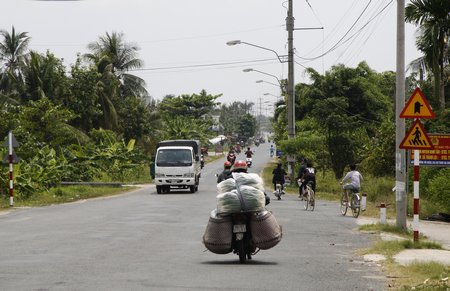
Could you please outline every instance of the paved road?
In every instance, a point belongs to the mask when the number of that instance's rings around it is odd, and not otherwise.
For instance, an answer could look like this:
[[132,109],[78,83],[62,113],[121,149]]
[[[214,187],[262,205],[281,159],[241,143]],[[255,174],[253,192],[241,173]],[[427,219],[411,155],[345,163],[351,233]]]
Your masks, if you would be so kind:
[[[20,209],[0,216],[0,290],[270,290],[383,290],[385,279],[374,263],[368,263],[354,254],[355,250],[369,245],[373,237],[354,230],[357,226],[353,218],[340,216],[337,204],[331,202],[319,201],[314,212],[305,212],[297,197],[287,197],[280,201],[273,199],[269,207],[283,227],[284,238],[274,249],[259,251],[248,264],[239,264],[237,255],[219,255],[206,251],[201,241],[210,212],[216,205],[215,175],[222,167],[223,159],[209,164],[204,168],[198,193],[182,192],[158,195],[153,184],[123,195],[62,205],[28,209]],[[258,172],[269,158],[267,143],[256,149],[253,172]]]

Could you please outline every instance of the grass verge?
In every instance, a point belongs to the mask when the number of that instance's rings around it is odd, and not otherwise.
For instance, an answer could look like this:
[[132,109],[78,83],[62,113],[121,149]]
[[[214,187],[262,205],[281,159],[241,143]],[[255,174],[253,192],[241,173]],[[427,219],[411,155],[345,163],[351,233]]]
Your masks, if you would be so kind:
[[[87,186],[81,185],[79,186],[63,186],[52,188],[49,192],[35,193],[32,197],[25,199],[18,197],[14,197],[14,207],[33,207],[72,202],[85,199],[98,197],[115,195],[130,191],[137,187],[123,187]],[[10,209],[9,202],[9,197],[4,197],[0,206],[0,210]]]
[[450,272],[450,267],[436,262],[430,262],[424,263],[420,262],[416,262],[406,266],[403,266],[395,262],[394,256],[405,249],[442,249],[441,245],[434,242],[427,241],[426,237],[422,236],[418,243],[411,240],[411,231],[400,229],[394,225],[386,224],[369,224],[358,227],[360,231],[366,231],[378,233],[391,233],[396,235],[399,239],[385,241],[381,240],[377,241],[369,248],[360,250],[356,253],[360,255],[373,254],[381,254],[387,259],[381,263],[382,271],[387,274],[388,282],[388,287],[397,290],[448,290],[448,276]]

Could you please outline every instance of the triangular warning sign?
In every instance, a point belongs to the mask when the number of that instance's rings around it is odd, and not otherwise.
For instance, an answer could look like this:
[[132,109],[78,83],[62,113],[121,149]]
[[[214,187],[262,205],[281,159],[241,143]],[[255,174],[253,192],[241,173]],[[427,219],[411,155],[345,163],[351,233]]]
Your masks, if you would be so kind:
[[400,118],[435,118],[435,115],[425,98],[422,91],[417,87],[413,93],[400,114]]
[[416,119],[416,120],[405,136],[401,143],[399,147],[403,149],[432,149],[433,145],[430,140],[425,131],[419,119]]

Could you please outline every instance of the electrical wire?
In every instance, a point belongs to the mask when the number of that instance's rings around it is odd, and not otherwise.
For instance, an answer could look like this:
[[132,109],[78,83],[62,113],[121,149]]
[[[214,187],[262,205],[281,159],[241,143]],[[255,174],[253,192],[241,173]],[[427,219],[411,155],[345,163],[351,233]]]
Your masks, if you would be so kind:
[[[334,46],[324,53],[318,56],[312,58],[308,58],[302,57],[296,54],[297,57],[303,60],[306,60],[310,61],[318,59],[326,55],[332,51],[333,51],[342,45],[348,42],[349,41],[358,34],[369,24],[385,10],[393,1],[394,0],[390,0],[388,4],[384,6],[382,10],[377,13],[374,17],[370,19],[358,30],[353,34],[349,36],[345,41],[342,37],[339,41],[339,42],[334,45]],[[348,32],[345,34],[348,34],[349,30]],[[341,42],[340,44],[338,43]]]
[[[250,64],[269,62],[274,63],[278,63],[278,59],[274,58],[270,58],[268,59],[251,60],[243,61],[230,62],[216,63],[202,64],[198,64],[179,66],[158,67],[150,68],[143,68],[131,69],[128,71],[159,71],[163,70],[182,69],[209,67],[226,66],[240,64]],[[233,66],[236,67],[241,67],[239,66]]]

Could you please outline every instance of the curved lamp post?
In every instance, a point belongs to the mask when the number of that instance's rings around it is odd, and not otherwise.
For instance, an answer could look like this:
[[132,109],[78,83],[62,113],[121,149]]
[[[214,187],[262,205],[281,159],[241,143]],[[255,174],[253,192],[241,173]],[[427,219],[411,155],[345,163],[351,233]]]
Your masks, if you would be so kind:
[[280,63],[288,62],[287,61],[287,55],[281,55],[281,56],[275,51],[271,49],[257,45],[243,41],[239,40],[234,40],[232,41],[228,41],[226,44],[230,46],[238,45],[239,44],[243,44],[255,47],[273,52],[277,57]]

